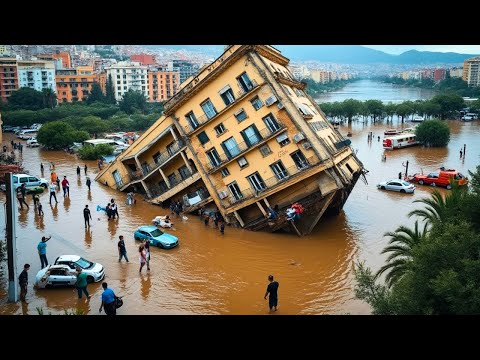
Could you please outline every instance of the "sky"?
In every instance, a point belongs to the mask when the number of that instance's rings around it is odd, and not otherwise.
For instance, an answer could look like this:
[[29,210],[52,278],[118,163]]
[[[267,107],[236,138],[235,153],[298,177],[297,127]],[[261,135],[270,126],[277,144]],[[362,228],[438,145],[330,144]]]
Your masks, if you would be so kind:
[[390,54],[400,54],[406,51],[411,50],[427,51],[440,52],[452,52],[468,54],[480,54],[480,45],[363,45],[365,46],[374,49],[383,51]]

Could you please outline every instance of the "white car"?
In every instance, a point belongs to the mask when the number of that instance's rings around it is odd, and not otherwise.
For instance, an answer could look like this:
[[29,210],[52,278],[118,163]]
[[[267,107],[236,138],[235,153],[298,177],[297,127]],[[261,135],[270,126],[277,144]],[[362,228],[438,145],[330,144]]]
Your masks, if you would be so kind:
[[[46,189],[49,185],[49,181],[43,178],[40,178],[27,174],[14,174],[12,177],[13,181],[13,185],[15,190],[23,184],[25,184],[27,188],[42,186]],[[0,189],[4,191],[6,190],[6,188],[5,184],[1,184]]]
[[51,265],[42,269],[37,273],[36,277],[35,286],[38,288],[44,288],[60,286],[75,286],[77,278],[76,274],[76,270],[72,270],[68,265]]
[[89,283],[101,281],[105,276],[105,272],[104,268],[101,264],[92,262],[81,257],[77,255],[60,255],[55,261],[54,265],[67,265],[72,271],[76,271],[76,267],[79,266],[87,275],[87,280]]
[[415,185],[412,184],[406,181],[398,179],[388,181],[379,183],[377,186],[378,189],[396,191],[403,193],[414,193],[415,189],[416,189]]

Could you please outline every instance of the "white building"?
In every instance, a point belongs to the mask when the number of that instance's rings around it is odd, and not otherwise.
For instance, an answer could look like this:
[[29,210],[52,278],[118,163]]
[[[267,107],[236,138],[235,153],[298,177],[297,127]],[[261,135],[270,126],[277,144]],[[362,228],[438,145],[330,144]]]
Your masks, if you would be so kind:
[[56,93],[55,64],[53,61],[34,60],[28,61],[19,61],[17,62],[19,88],[24,87],[28,87],[39,91],[50,88],[54,92]]
[[124,94],[130,89],[137,91],[142,92],[147,99],[148,97],[148,85],[147,66],[143,66],[138,62],[124,62],[122,61],[105,68],[107,75],[107,81],[110,74],[111,75],[115,91],[115,98],[118,102],[122,99]]

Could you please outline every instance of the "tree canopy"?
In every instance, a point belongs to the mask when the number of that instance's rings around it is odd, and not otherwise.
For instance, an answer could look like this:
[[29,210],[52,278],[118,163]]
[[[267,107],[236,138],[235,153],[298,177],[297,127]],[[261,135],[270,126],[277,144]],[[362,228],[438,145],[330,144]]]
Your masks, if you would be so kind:
[[85,131],[77,130],[70,125],[66,122],[62,121],[56,121],[44,124],[38,132],[37,139],[38,142],[48,149],[58,150],[63,149],[70,146],[75,142],[82,142],[90,138],[89,134]]
[[129,89],[124,95],[122,99],[119,103],[119,107],[121,111],[123,111],[128,114],[132,114],[138,111],[138,112],[145,113],[147,106],[146,99],[143,93]]
[[447,124],[439,120],[429,120],[421,123],[415,130],[416,135],[416,139],[421,143],[427,146],[438,147],[443,147],[447,145],[450,140],[450,130]]

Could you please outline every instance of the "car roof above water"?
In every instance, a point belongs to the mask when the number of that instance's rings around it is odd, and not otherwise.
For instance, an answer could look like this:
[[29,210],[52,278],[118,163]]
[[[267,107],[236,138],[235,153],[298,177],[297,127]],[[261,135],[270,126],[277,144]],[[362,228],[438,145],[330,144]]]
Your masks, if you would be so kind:
[[146,226],[141,226],[136,230],[148,231],[152,231],[157,229],[157,227],[156,226],[148,225],[144,225]]
[[56,261],[72,261],[74,262],[79,260],[80,258],[80,256],[76,255],[62,255],[58,257]]

